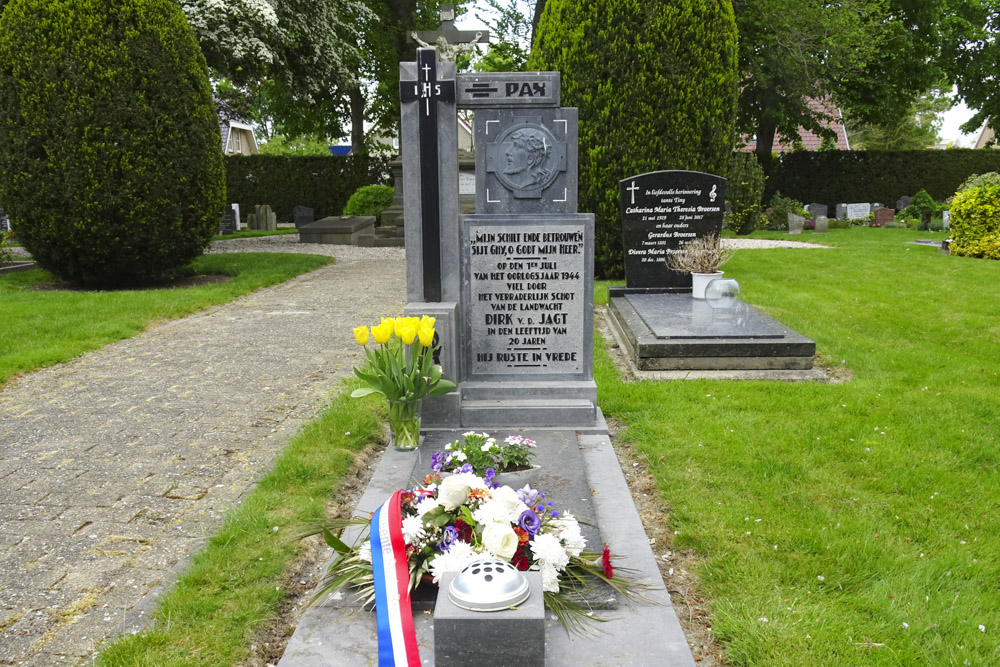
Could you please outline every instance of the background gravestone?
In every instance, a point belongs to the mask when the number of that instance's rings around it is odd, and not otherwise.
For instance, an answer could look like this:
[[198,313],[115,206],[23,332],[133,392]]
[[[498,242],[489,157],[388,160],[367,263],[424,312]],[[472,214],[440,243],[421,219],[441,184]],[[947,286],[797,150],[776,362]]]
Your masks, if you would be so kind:
[[829,220],[827,216],[823,215],[820,215],[815,218],[814,229],[814,233],[828,233]]
[[239,203],[232,203],[230,206],[234,213],[235,223],[235,227],[236,231],[240,231],[242,227],[240,212]]
[[236,232],[236,220],[235,211],[230,208],[224,210],[221,220],[219,232],[220,235],[230,235]]
[[847,204],[843,203],[836,204],[835,218],[839,220],[846,219],[847,213]]
[[[727,180],[717,175],[691,171],[671,170],[652,172],[624,179],[619,183],[626,280],[626,289],[651,289],[659,291],[682,291],[691,289],[691,275],[674,271],[664,263],[667,255],[677,252],[688,243],[698,237],[721,233]],[[615,288],[615,294],[624,293],[620,288]]]
[[805,208],[809,211],[811,219],[816,220],[821,216],[828,216],[829,208],[826,204],[810,203]]
[[850,203],[846,205],[846,217],[849,219],[860,219],[865,217],[871,213],[871,205],[868,203]]
[[895,210],[883,207],[878,209],[874,213],[874,221],[873,226],[878,227],[883,227],[890,222],[892,222],[895,216]]
[[942,217],[943,229],[950,229],[950,210],[942,211]]
[[306,224],[309,224],[315,221],[315,216],[314,209],[303,206],[297,206],[293,208],[293,221],[296,228]]
[[0,234],[11,230],[9,218],[4,209],[0,209]]
[[788,220],[789,234],[801,234],[804,228],[805,218],[802,216],[791,213],[787,213]]
[[913,197],[907,196],[902,196],[896,203],[896,210],[901,211],[910,205]]

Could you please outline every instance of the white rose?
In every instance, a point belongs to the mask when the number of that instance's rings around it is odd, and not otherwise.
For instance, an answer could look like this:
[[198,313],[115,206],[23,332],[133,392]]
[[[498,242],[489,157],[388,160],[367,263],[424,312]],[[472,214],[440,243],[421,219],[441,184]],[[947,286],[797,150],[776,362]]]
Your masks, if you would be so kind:
[[509,524],[495,522],[486,526],[483,531],[482,539],[485,549],[498,558],[509,561],[515,553],[518,546],[518,537]]
[[452,475],[444,479],[438,489],[437,501],[448,511],[453,511],[466,502],[470,489],[466,479],[461,475]]
[[522,512],[528,508],[519,498],[516,491],[507,485],[493,490],[491,495],[492,499],[502,504],[507,511],[511,522],[516,522],[519,518]]

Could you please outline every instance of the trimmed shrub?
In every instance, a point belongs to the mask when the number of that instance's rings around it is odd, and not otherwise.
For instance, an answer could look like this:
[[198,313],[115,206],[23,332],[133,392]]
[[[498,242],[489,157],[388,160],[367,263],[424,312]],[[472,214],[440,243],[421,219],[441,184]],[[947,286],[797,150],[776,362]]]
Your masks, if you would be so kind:
[[879,202],[892,206],[898,198],[924,189],[938,202],[951,196],[970,175],[1000,170],[1000,149],[951,149],[946,150],[896,151],[857,151],[799,152],[783,154],[780,158],[763,165],[768,176],[765,194],[765,200],[778,191],[797,199],[831,204],[851,202]]
[[371,185],[358,188],[350,198],[344,208],[342,215],[380,216],[383,211],[391,206],[394,194],[394,188],[384,185]]
[[252,211],[255,205],[266,203],[272,207],[279,221],[292,221],[294,207],[301,205],[313,208],[317,218],[340,215],[351,194],[361,186],[384,180],[388,167],[386,160],[372,157],[364,157],[247,155],[225,157],[227,201],[240,204],[241,211]]
[[953,255],[994,259],[1000,259],[1000,186],[984,186],[969,189],[956,195],[951,206],[950,236],[953,238],[948,250]]
[[942,206],[935,201],[926,190],[922,189],[911,199],[910,205],[898,212],[896,217],[903,219],[919,219],[924,211],[931,211],[931,215],[936,215],[942,210]]
[[579,108],[579,210],[596,214],[595,273],[606,278],[623,276],[623,257],[618,188],[619,180],[636,174],[665,169],[684,169],[723,174],[734,141],[733,126],[737,95],[737,30],[730,0],[680,0],[652,3],[635,0],[548,0],[539,22],[527,69],[561,71],[562,105]]
[[758,162],[755,154],[750,152],[738,152],[731,155],[727,176],[727,192],[726,201],[730,210],[725,216],[725,226],[738,235],[749,235],[762,224],[761,202],[765,185],[766,177]]
[[19,240],[41,266],[67,280],[103,285],[153,281],[201,254],[220,222],[224,192],[220,134],[204,58],[179,6],[170,0],[12,0],[0,18],[0,200],[16,222]]

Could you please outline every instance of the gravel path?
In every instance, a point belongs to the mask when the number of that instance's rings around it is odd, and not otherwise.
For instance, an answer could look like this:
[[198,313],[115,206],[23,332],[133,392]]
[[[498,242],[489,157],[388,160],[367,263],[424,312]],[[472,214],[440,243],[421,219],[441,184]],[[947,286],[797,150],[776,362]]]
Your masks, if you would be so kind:
[[155,328],[77,359],[15,380],[0,390],[0,664],[52,665],[86,662],[102,638],[143,627],[157,597],[220,524],[225,513],[241,501],[299,427],[314,418],[360,356],[350,328],[357,322],[375,322],[381,315],[401,313],[406,291],[403,250],[296,245],[289,236],[218,244],[212,251],[276,250],[333,254],[339,262],[215,309]]

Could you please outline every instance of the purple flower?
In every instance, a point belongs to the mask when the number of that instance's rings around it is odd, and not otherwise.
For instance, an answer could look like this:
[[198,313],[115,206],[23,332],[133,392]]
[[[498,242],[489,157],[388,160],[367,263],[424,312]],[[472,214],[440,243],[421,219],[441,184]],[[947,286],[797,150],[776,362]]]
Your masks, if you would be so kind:
[[496,474],[494,468],[491,467],[486,469],[485,474],[483,478],[485,483],[488,485],[492,485]]
[[458,538],[457,531],[454,526],[448,526],[444,528],[442,539],[435,546],[436,550],[443,552],[448,551],[452,545]]
[[459,473],[471,473],[474,471],[473,466],[469,463],[465,463],[456,471]]
[[441,472],[443,465],[444,456],[444,452],[438,451],[432,455],[431,464],[430,468],[436,472]]
[[531,489],[530,485],[526,485],[521,489],[517,490],[517,495],[520,500],[527,505],[529,506],[533,506],[539,495],[539,491]]
[[536,535],[541,526],[541,518],[535,512],[530,509],[527,509],[522,512],[518,520],[518,525],[532,536]]
[[553,511],[552,510],[551,515],[553,518],[556,518],[561,514],[557,511]]

